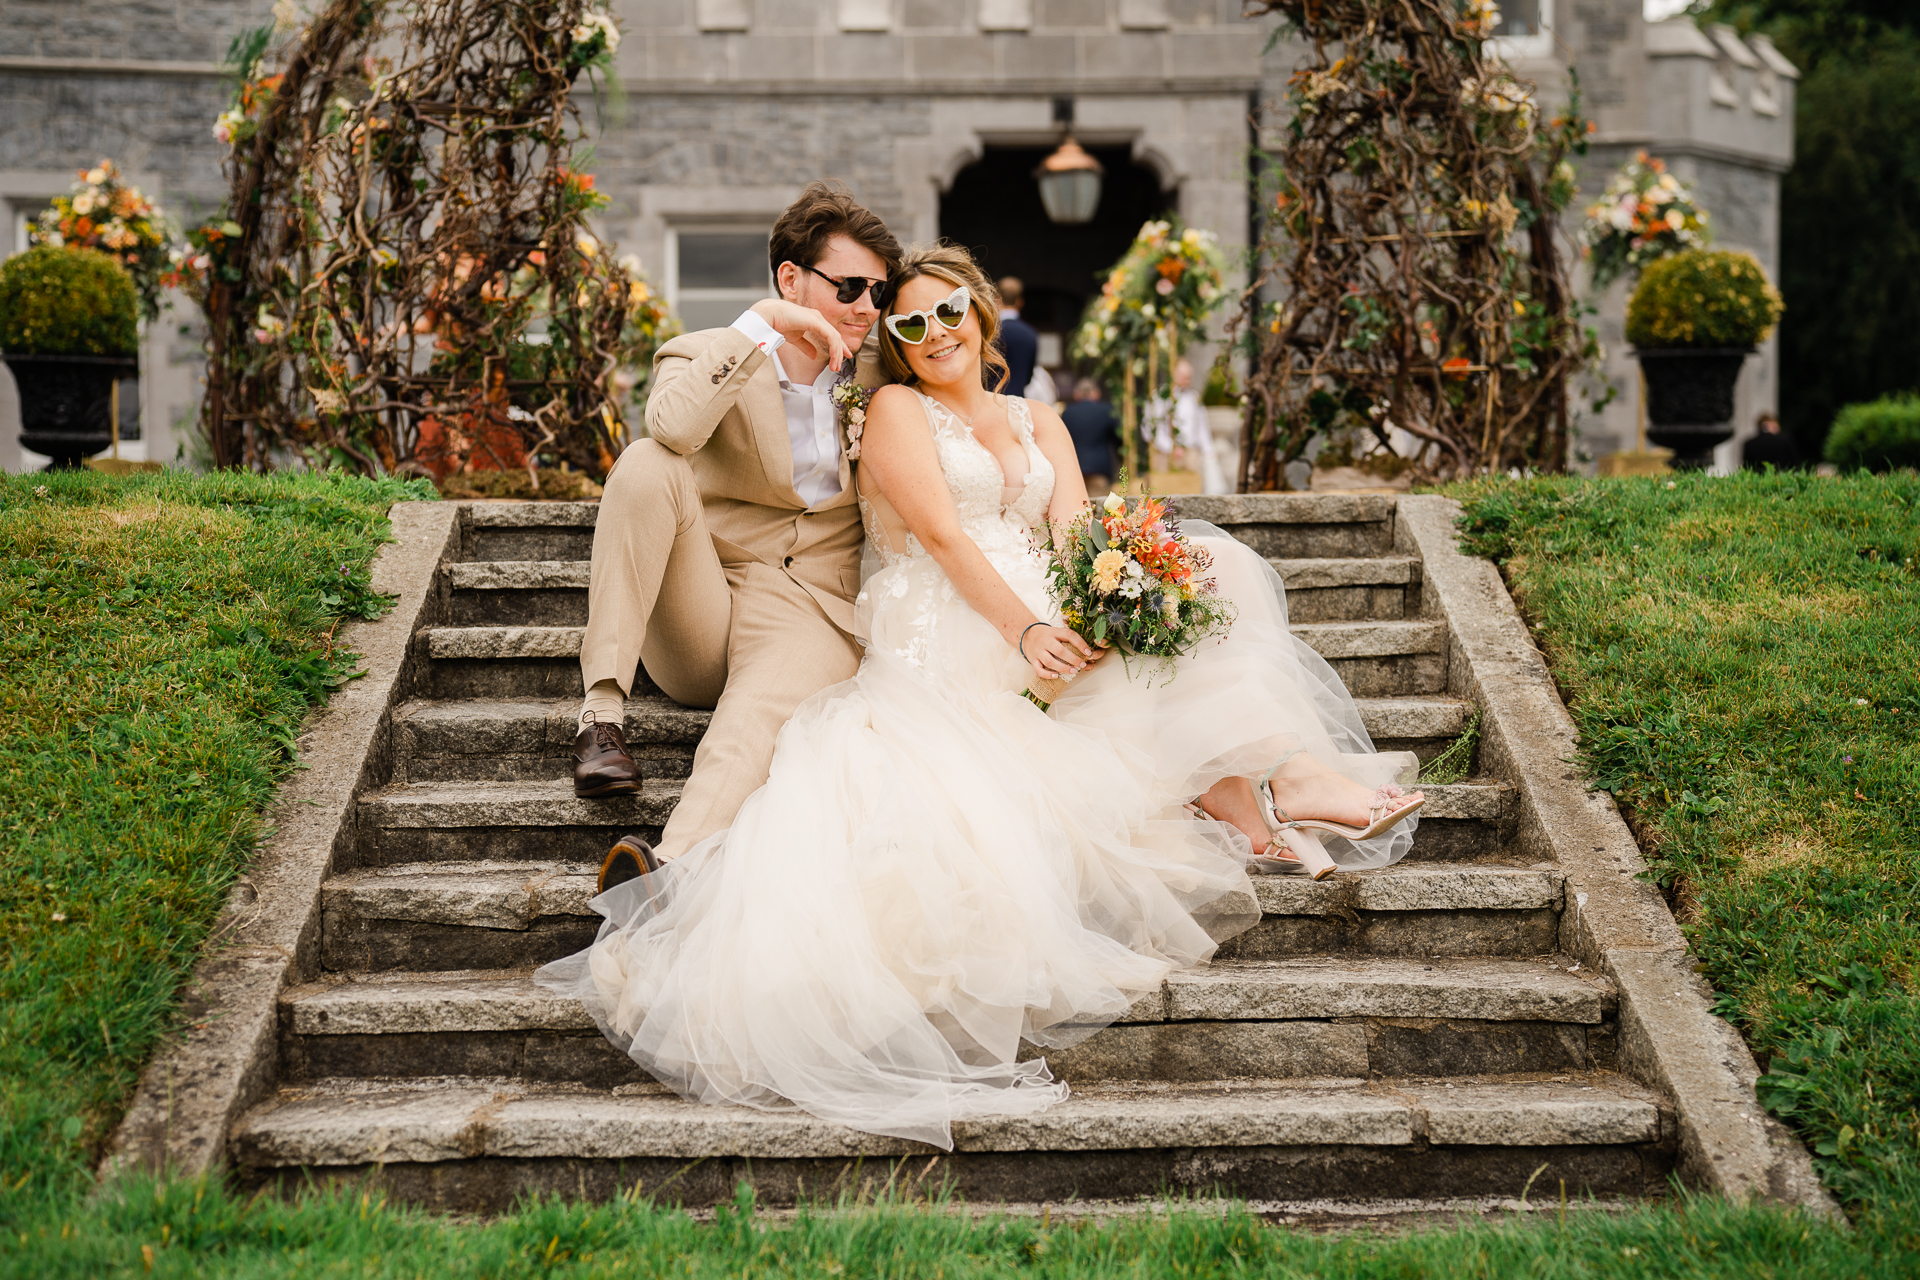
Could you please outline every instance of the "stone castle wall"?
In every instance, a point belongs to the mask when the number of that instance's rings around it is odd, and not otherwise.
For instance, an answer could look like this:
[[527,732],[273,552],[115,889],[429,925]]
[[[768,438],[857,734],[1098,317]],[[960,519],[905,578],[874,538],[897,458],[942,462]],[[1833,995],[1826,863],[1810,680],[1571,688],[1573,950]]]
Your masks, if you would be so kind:
[[[1247,243],[1249,117],[1280,98],[1300,50],[1283,41],[1267,48],[1273,21],[1246,22],[1232,0],[614,0],[625,34],[617,60],[625,101],[586,112],[597,122],[594,166],[600,189],[613,197],[605,230],[659,279],[673,228],[768,223],[809,178],[841,177],[907,241],[937,235],[940,193],[989,145],[1046,145],[1058,137],[1053,100],[1074,99],[1077,135],[1090,144],[1129,145],[1190,222],[1213,229],[1230,249]],[[0,251],[12,251],[16,214],[65,189],[76,167],[110,155],[183,220],[212,210],[224,194],[223,149],[208,131],[228,97],[215,65],[236,32],[270,20],[272,0],[0,0]],[[1771,49],[1677,21],[1647,26],[1635,0],[1543,0],[1555,36],[1513,48],[1515,66],[1551,103],[1565,94],[1569,61],[1598,132],[1582,170],[1583,202],[1596,195],[1618,163],[1643,147],[1665,156],[1713,213],[1721,243],[1754,251],[1771,270],[1777,266],[1778,180],[1791,155],[1792,71]],[[153,329],[142,392],[149,453],[172,458],[171,427],[197,400],[197,344],[176,315]],[[1620,334],[1625,289],[1599,300],[1601,330],[1611,352],[1604,372],[1620,398],[1580,428],[1591,455],[1633,444],[1639,381]],[[1739,396],[1742,421],[1773,401],[1772,348],[1748,364]],[[10,380],[0,374],[0,466],[17,466]]]

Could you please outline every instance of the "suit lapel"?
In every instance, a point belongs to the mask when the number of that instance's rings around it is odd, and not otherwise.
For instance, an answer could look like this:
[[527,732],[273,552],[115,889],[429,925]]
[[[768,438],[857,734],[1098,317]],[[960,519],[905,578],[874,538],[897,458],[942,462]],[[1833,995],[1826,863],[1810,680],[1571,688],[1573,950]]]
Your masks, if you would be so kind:
[[793,486],[794,463],[783,397],[774,361],[769,357],[749,381],[742,399],[770,487],[780,505],[804,508],[806,504],[802,501]]

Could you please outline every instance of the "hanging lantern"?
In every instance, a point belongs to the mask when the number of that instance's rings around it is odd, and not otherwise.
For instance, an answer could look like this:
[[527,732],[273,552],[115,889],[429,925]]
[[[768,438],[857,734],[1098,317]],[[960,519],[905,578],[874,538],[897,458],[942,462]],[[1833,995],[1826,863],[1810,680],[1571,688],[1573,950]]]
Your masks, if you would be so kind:
[[1056,151],[1046,158],[1035,173],[1044,207],[1049,219],[1057,224],[1074,225],[1090,222],[1099,206],[1104,168],[1068,134]]

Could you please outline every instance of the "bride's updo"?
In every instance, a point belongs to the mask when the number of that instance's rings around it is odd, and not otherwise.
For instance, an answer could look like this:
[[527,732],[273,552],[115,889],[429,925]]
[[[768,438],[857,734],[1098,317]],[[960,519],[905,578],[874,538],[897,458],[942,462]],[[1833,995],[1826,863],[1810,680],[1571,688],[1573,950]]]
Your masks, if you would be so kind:
[[[982,383],[988,390],[999,391],[1009,376],[1008,364],[998,348],[1000,321],[1000,301],[996,290],[965,248],[945,241],[909,249],[893,279],[888,315],[901,312],[899,292],[910,280],[927,275],[967,289],[982,338]],[[881,358],[885,369],[894,380],[910,386],[917,381],[906,359],[902,346],[883,322],[878,325]]]

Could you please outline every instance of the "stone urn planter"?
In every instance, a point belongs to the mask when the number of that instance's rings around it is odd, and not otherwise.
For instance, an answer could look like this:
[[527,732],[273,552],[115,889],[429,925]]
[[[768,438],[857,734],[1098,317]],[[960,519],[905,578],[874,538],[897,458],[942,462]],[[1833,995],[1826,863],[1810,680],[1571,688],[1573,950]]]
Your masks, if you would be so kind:
[[1641,348],[1635,353],[1643,372],[1646,395],[1647,439],[1674,452],[1673,467],[1682,470],[1702,470],[1711,466],[1713,450],[1734,435],[1735,388],[1743,364],[1753,347],[1722,348]]
[[1647,439],[1674,452],[1672,466],[1679,470],[1703,470],[1711,466],[1714,448],[1734,436],[1735,387],[1745,358],[1772,332],[1784,305],[1758,260],[1741,252],[1689,250],[1659,259],[1646,267],[1627,305],[1625,336],[1634,349],[1644,374]]
[[111,441],[111,406],[114,381],[138,377],[137,360],[108,357],[6,354],[5,361],[18,389],[22,430],[18,440],[25,449],[51,457],[50,470],[75,469],[84,459],[107,450]]

